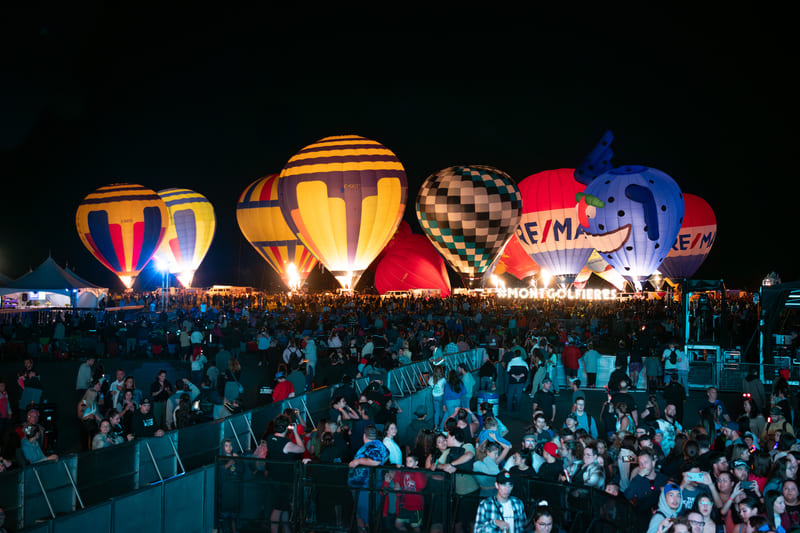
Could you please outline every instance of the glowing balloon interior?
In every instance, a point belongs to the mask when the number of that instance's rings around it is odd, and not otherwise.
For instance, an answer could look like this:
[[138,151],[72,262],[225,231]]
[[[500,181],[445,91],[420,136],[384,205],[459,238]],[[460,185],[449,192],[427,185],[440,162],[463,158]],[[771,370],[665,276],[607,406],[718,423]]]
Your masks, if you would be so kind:
[[169,272],[175,275],[184,287],[190,287],[195,272],[203,260],[210,247],[214,237],[216,226],[216,220],[212,204],[202,195],[192,190],[179,188],[171,188],[158,191],[158,195],[163,199],[168,208],[170,222],[164,238],[154,256],[155,261],[168,265]]
[[283,216],[278,200],[278,182],[280,178],[276,173],[254,181],[241,194],[237,203],[236,215],[240,229],[247,240],[272,268],[278,273],[282,280],[290,289],[295,290],[300,287],[316,265],[317,260],[292,231]]
[[102,187],[87,196],[80,204],[76,213],[76,227],[81,241],[97,260],[116,274],[127,288],[131,287],[135,278],[151,259],[165,234],[169,219],[169,215],[166,204],[155,191],[136,184],[116,184]]
[[430,175],[423,184],[417,197],[416,211],[421,227],[437,249],[454,269],[470,282],[481,278],[504,247],[519,222],[522,210],[522,200],[519,189],[512,178],[500,170],[486,166],[453,166]]
[[412,234],[396,234],[392,245],[388,247],[383,257],[377,266],[375,274],[375,288],[381,295],[389,291],[402,291],[416,289],[438,289],[442,297],[450,296],[451,288],[446,266],[442,258],[425,236]]
[[394,154],[378,142],[353,135],[324,138],[302,149],[289,160],[280,174],[278,197],[281,210],[290,229],[337,278],[345,288],[352,288],[361,274],[391,239],[401,219],[406,204],[407,180],[403,166]]
[[507,272],[520,280],[534,276],[540,269],[539,265],[529,256],[520,243],[516,235],[513,235],[504,248],[495,268],[494,273],[497,275]]

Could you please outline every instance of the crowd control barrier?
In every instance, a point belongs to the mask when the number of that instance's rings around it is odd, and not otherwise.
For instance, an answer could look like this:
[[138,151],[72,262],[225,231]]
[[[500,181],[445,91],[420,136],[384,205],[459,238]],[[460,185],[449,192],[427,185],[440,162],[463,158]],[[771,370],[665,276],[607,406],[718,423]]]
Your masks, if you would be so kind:
[[[6,526],[10,531],[31,530],[51,531],[42,523],[49,521],[60,523],[70,513],[84,515],[96,506],[111,514],[109,501],[123,499],[148,487],[186,476],[196,470],[213,464],[224,438],[234,443],[234,451],[241,455],[255,448],[268,423],[286,408],[297,409],[308,422],[309,430],[314,429],[320,418],[325,417],[336,388],[326,387],[302,395],[218,420],[211,421],[168,432],[164,436],[136,440],[107,448],[63,457],[56,462],[40,463],[0,474],[0,505],[6,513]],[[410,377],[430,370],[429,362],[425,361],[390,371],[386,380],[403,411],[398,415],[398,426],[410,422],[415,406],[431,401],[426,389],[417,379],[412,387]],[[446,356],[444,363],[449,370],[464,362],[471,371],[481,365],[484,355],[483,349]],[[354,388],[360,393],[369,383],[369,377],[353,381]]]

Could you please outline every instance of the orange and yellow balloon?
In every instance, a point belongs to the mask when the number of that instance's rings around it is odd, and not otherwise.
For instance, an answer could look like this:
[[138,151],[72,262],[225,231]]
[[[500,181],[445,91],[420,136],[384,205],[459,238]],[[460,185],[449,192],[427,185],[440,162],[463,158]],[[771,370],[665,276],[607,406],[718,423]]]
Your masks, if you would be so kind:
[[166,204],[155,191],[137,184],[114,184],[98,188],[80,203],[76,213],[76,226],[80,239],[97,260],[116,274],[127,288],[131,287],[136,277],[152,258],[166,232],[169,221],[169,214]]
[[317,260],[290,229],[282,214],[278,201],[278,182],[280,178],[276,173],[254,181],[244,190],[238,199],[236,213],[238,223],[243,235],[272,268],[279,274],[283,282],[291,289],[299,288],[317,264]]
[[158,191],[158,195],[164,200],[169,212],[169,224],[166,234],[154,256],[154,260],[174,274],[184,287],[191,287],[194,274],[206,255],[214,238],[216,226],[216,219],[213,206],[204,196],[192,190],[181,188],[172,188]]

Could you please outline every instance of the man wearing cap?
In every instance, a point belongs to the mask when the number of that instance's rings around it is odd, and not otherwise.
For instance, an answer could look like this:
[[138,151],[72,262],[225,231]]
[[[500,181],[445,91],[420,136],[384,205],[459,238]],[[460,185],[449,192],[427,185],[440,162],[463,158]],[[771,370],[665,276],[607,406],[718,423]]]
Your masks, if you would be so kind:
[[272,397],[274,402],[279,402],[294,396],[295,392],[293,385],[286,378],[283,371],[278,371],[275,375],[277,382],[276,386],[274,387]]
[[728,421],[722,429],[722,433],[725,435],[726,441],[726,447],[730,446],[734,444],[745,444],[739,432],[739,427],[738,423],[733,421]]
[[493,533],[498,531],[510,533],[523,533],[527,519],[523,502],[510,494],[513,488],[513,477],[506,471],[501,471],[495,478],[496,495],[485,499],[480,502],[475,519],[474,532],[479,533]]
[[549,481],[556,482],[561,480],[564,473],[564,467],[558,447],[554,442],[548,442],[543,445],[542,454],[544,461],[538,469],[538,474],[539,478],[545,481]]
[[657,509],[650,521],[647,533],[667,533],[672,524],[672,522],[678,515],[682,508],[681,490],[679,486],[674,483],[668,483],[664,487],[660,494]]
[[156,427],[154,416],[152,412],[152,403],[150,398],[144,398],[139,405],[139,410],[134,413],[131,422],[131,434],[127,437],[130,441],[132,436],[137,438],[158,436],[159,437],[165,433],[162,429]]
[[415,419],[410,422],[406,427],[402,437],[397,442],[404,448],[407,446],[412,447],[418,434],[424,430],[432,430],[433,426],[432,421],[427,418],[427,410],[426,405],[422,404],[417,406],[414,410]]

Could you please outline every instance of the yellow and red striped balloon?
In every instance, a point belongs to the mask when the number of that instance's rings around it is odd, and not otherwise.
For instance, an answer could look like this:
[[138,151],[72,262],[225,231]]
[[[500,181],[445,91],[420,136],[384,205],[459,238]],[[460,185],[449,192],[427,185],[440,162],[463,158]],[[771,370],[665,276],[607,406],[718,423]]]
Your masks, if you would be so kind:
[[238,200],[236,214],[240,229],[247,240],[278,274],[287,286],[291,286],[290,277],[295,270],[301,284],[308,276],[316,265],[318,261],[290,229],[282,214],[278,200],[278,189],[279,175],[273,174],[254,181],[243,191]]
[[169,214],[166,204],[156,192],[137,184],[114,184],[98,188],[80,203],[76,213],[76,225],[81,241],[97,260],[116,274],[127,288],[131,287],[136,277],[150,260],[164,237],[169,219]]

